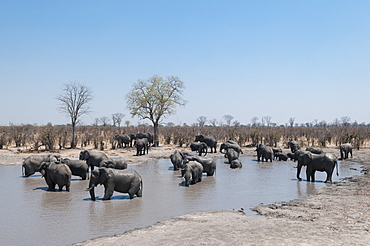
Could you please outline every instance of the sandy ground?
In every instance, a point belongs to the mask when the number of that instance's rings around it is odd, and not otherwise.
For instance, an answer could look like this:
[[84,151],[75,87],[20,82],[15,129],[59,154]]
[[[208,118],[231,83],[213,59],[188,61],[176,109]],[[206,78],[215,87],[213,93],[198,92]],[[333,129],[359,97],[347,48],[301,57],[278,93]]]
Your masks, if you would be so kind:
[[[370,245],[370,175],[366,174],[370,166],[370,150],[354,150],[354,157],[350,160],[363,164],[364,175],[350,178],[343,182],[328,185],[319,189],[317,194],[298,200],[288,201],[279,205],[272,204],[253,208],[261,216],[257,217],[246,216],[242,211],[227,212],[215,211],[193,213],[167,220],[146,228],[125,232],[121,235],[117,235],[89,240],[75,245],[141,245],[274,245]],[[130,163],[145,163],[149,160],[159,158],[168,158],[173,151],[175,147],[171,146],[153,148],[147,156],[139,157],[134,156],[134,150],[113,150],[105,151],[108,155],[124,157]],[[0,150],[0,164],[21,164],[23,158],[27,157],[30,153],[21,153],[15,150]],[[79,150],[64,150],[60,153],[64,157],[78,158]],[[244,149],[244,156],[251,156],[255,155],[254,149]],[[338,154],[338,149],[327,149],[326,151]],[[223,156],[220,152],[211,156]]]

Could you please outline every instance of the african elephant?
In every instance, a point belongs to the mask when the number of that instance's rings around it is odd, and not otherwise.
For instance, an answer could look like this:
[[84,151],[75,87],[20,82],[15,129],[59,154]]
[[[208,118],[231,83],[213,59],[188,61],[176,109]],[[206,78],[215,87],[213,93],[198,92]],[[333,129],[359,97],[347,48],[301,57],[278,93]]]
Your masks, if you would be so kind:
[[102,160],[108,159],[108,156],[103,153],[104,152],[100,152],[89,150],[84,150],[82,151],[81,151],[79,156],[79,160],[85,160],[87,164],[91,169],[91,173],[93,171],[95,166],[98,167],[99,167]]
[[[284,153],[277,153],[275,157],[276,157],[277,160],[282,161],[287,161],[288,159],[288,155]],[[292,153],[287,153],[290,154]]]
[[243,154],[243,152],[239,144],[236,142],[232,140],[229,140],[225,142],[220,145],[220,151],[222,154],[224,149],[225,151],[229,148],[231,148],[238,152],[239,153]]
[[341,160],[349,158],[348,157],[349,152],[351,155],[351,159],[352,157],[352,145],[349,143],[345,143],[340,145],[340,150]]
[[293,153],[298,150],[300,149],[300,147],[297,141],[289,141],[288,144],[292,152]]
[[173,154],[170,155],[170,159],[174,167],[174,170],[178,170],[182,167],[182,163],[184,158],[184,156],[181,151],[177,150],[175,150]]
[[213,149],[215,154],[217,152],[216,147],[217,149],[217,143],[216,139],[212,136],[209,136],[197,135],[195,139],[195,142],[202,142],[206,143],[208,147],[210,147],[211,150],[210,153],[213,153]]
[[256,150],[257,152],[257,157],[258,161],[264,161],[265,159],[266,163],[269,159],[271,163],[274,155],[272,147],[265,145],[261,143],[259,144],[258,145]]
[[242,166],[243,166],[241,161],[238,159],[234,160],[233,160],[230,165],[230,168],[234,168],[232,169],[238,168],[242,168]]
[[307,146],[306,151],[308,151],[315,154],[322,154],[323,152],[324,151],[320,148],[318,147],[314,148],[316,147],[308,147]]
[[[131,141],[131,137],[130,136],[126,134],[122,135],[117,135],[119,134],[115,135],[114,135],[113,139],[117,141],[118,142],[117,147],[118,148],[125,148],[129,145]],[[123,145],[124,143],[124,147]]]
[[274,155],[274,159],[277,159],[278,155],[283,152],[281,148],[273,147],[272,148]]
[[146,138],[140,138],[142,139],[137,139],[135,142],[136,149],[137,151],[136,155],[138,156],[141,155],[145,155],[145,151],[148,155],[148,147],[149,149],[148,139]]
[[327,174],[327,177],[325,183],[330,182],[332,182],[332,174],[334,170],[335,167],[337,167],[337,177],[338,175],[338,170],[336,157],[333,154],[329,153],[318,154],[314,154],[310,152],[306,152],[306,153],[300,155],[298,160],[297,171],[297,179],[301,181],[302,180],[300,177],[300,173],[302,166],[307,166],[306,171],[307,181],[311,181],[314,182],[315,180],[315,172],[318,171],[324,172],[324,170]]
[[94,187],[100,185],[104,185],[105,191],[104,195],[103,200],[109,200],[115,191],[123,193],[128,193],[130,198],[133,199],[135,194],[138,198],[142,196],[143,186],[142,178],[135,170],[131,169],[125,169],[121,170],[109,168],[100,167],[92,172],[90,179],[89,188],[87,189],[90,193],[91,198],[94,202],[96,200],[95,195]]
[[208,151],[207,144],[203,142],[192,142],[194,143],[190,144],[191,151],[197,151],[201,157],[202,153],[205,153],[206,156]]
[[60,162],[61,156],[62,155],[50,154],[44,154],[42,155],[31,155],[24,159],[22,166],[22,175],[26,177],[28,177],[32,175],[39,170],[42,163],[45,162]]
[[72,173],[72,175],[81,177],[83,181],[87,179],[85,178],[89,178],[88,174],[88,170],[89,168],[86,162],[81,160],[71,160],[67,158],[62,158],[61,161],[62,164],[66,164],[70,169]]
[[110,157],[110,158],[102,160],[100,163],[99,167],[103,167],[117,169],[127,169],[127,162],[121,157]]
[[153,136],[149,133],[140,133],[136,134],[136,139],[141,139],[145,138],[149,141],[148,142],[149,145],[154,143],[154,141]]
[[184,158],[184,163],[186,163],[190,161],[195,161],[199,163],[203,166],[203,172],[207,173],[207,176],[213,176],[215,172],[216,168],[216,163],[214,159],[210,157],[192,156],[188,156]]
[[239,157],[239,153],[233,149],[231,148],[227,149],[227,150],[225,154],[225,156],[228,160],[228,161],[230,165],[232,161],[238,159]]
[[136,134],[129,134],[130,138],[130,147],[133,147],[133,140],[134,142],[137,138],[136,139]]
[[183,176],[185,180],[185,186],[189,186],[190,179],[192,180],[193,184],[195,184],[202,181],[203,166],[199,163],[195,161],[190,161],[186,164],[185,164],[184,168],[182,171]]
[[55,186],[58,185],[59,189],[60,192],[65,185],[66,187],[66,191],[70,192],[71,177],[72,173],[69,167],[65,164],[57,164],[53,162],[43,162],[40,167],[39,172],[44,171],[44,175],[43,175],[48,186],[48,191],[53,191],[55,190]]

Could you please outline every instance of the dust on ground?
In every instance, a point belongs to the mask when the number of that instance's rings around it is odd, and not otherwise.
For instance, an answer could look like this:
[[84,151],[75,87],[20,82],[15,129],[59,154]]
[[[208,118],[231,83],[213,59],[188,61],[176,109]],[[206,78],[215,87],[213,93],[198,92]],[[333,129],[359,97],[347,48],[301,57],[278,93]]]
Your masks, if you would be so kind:
[[[273,204],[251,208],[262,216],[256,217],[246,216],[243,211],[213,211],[192,213],[161,222],[149,227],[125,232],[121,235],[117,235],[89,240],[75,245],[95,246],[104,245],[195,245],[325,245],[370,245],[370,175],[366,173],[370,166],[370,149],[354,150],[352,161],[363,165],[364,175],[356,177],[347,178],[346,182],[341,182],[328,185],[319,189],[317,194],[301,199],[285,202],[279,205]],[[172,146],[151,148],[148,155],[137,157],[133,149],[117,150],[111,150],[103,151],[112,156],[122,156],[130,163],[143,164],[152,159],[168,158],[176,147]],[[1,150],[0,155],[0,164],[21,164],[23,159],[30,154],[14,150]],[[79,150],[64,150],[59,153],[64,157],[78,158]],[[255,156],[254,148],[243,149],[245,156]],[[339,154],[338,149],[326,149],[327,152]],[[223,156],[220,152],[211,156]]]

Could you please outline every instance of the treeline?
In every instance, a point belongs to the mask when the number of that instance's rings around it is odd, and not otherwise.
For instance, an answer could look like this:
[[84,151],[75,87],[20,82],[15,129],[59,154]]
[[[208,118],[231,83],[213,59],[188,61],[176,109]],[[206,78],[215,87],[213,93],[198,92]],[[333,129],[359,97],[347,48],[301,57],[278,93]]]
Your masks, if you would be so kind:
[[[367,147],[367,143],[370,143],[370,127],[366,126],[337,126],[315,127],[300,127],[236,126],[163,126],[159,128],[159,144],[164,145],[173,144],[182,147],[188,147],[194,140],[196,135],[201,134],[214,136],[220,143],[230,139],[237,141],[242,146],[255,146],[261,142],[271,146],[284,146],[288,141],[293,140],[299,141],[302,146],[316,146],[321,147],[334,146],[338,146],[342,143],[350,142],[355,148]],[[17,147],[32,150],[53,150],[70,148],[72,139],[71,126],[67,125],[59,125],[55,126],[49,124],[44,126],[24,125],[18,125],[0,126],[0,148]],[[76,148],[83,148],[89,147],[102,150],[116,148],[117,144],[113,138],[114,135],[119,134],[153,133],[153,127],[146,125],[140,126],[117,127],[113,126],[76,126]]]

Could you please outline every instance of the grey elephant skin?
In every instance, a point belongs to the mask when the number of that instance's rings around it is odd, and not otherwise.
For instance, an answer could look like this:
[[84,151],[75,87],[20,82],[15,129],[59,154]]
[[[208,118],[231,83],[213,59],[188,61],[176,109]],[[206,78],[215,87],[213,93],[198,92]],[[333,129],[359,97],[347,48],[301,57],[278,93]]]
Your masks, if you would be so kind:
[[122,135],[117,134],[113,136],[113,139],[117,141],[117,148],[125,148],[130,145],[131,141],[131,139],[130,135],[126,134]]
[[110,157],[110,158],[102,160],[99,166],[99,167],[103,167],[117,169],[127,169],[128,166],[126,161],[121,157]]
[[199,156],[203,155],[202,154],[202,153],[206,153],[204,154],[207,155],[208,149],[208,147],[206,143],[202,142],[192,142],[194,143],[190,144],[191,151],[195,151],[199,153]]
[[230,168],[234,169],[238,168],[242,168],[242,166],[243,166],[241,161],[238,159],[234,160],[233,160],[230,165]]
[[32,175],[39,170],[42,163],[45,162],[60,162],[61,157],[60,155],[52,154],[45,154],[41,155],[31,155],[26,158],[23,162],[22,167],[22,175],[26,177],[28,177]]
[[64,186],[66,187],[66,191],[70,192],[71,177],[72,173],[69,167],[65,164],[58,164],[51,162],[43,162],[40,167],[40,171],[42,170],[44,171],[44,175],[43,175],[48,186],[48,191],[53,191],[55,190],[55,186],[58,185],[59,191],[63,191],[62,190]]
[[297,179],[301,181],[302,180],[300,177],[300,173],[302,166],[306,166],[306,173],[307,181],[311,181],[314,182],[315,180],[315,173],[316,171],[325,172],[327,173],[327,177],[325,181],[325,183],[330,182],[332,182],[332,176],[335,166],[337,170],[337,177],[338,175],[337,159],[332,153],[314,154],[310,152],[306,152],[306,153],[301,154],[298,159],[297,172]]
[[215,174],[216,168],[216,163],[214,159],[210,157],[196,156],[188,156],[184,158],[184,163],[188,163],[190,161],[195,161],[199,163],[203,166],[203,172],[207,174],[207,176],[212,176]]
[[202,142],[206,143],[209,148],[210,146],[210,153],[215,153],[217,152],[216,147],[217,149],[217,143],[216,139],[212,136],[209,136],[197,135],[194,142]]
[[202,181],[203,166],[199,163],[195,161],[189,161],[188,163],[184,165],[184,168],[182,172],[183,176],[185,180],[185,186],[189,186],[190,182],[191,179],[192,181],[192,183],[195,184]]
[[272,147],[265,145],[261,143],[259,143],[256,149],[257,153],[257,160],[260,161],[264,161],[265,159],[266,163],[269,159],[271,163],[273,161],[274,155]]
[[288,144],[292,152],[293,153],[298,150],[300,149],[300,147],[297,141],[289,141]]
[[227,149],[227,150],[225,154],[225,156],[228,160],[228,161],[230,165],[232,161],[238,159],[240,155],[239,154],[238,152],[231,148]]
[[90,150],[85,150],[81,151],[79,156],[79,160],[85,160],[87,164],[91,169],[92,172],[94,169],[94,167],[100,167],[100,162],[101,164],[102,160],[108,159],[108,156],[101,152],[94,151]]
[[350,153],[351,155],[351,159],[352,157],[352,145],[349,143],[345,143],[340,145],[340,153],[342,161],[344,159],[348,159]]
[[81,160],[71,160],[67,158],[62,158],[61,161],[62,164],[66,164],[70,169],[72,173],[72,175],[81,177],[82,179],[83,180],[87,180],[85,179],[89,177],[88,174],[88,170],[89,168],[86,162]]
[[173,154],[170,155],[170,159],[172,164],[173,164],[174,170],[178,170],[182,167],[182,163],[184,159],[184,156],[182,152],[178,150],[175,150]]
[[220,152],[223,153],[224,153],[223,151],[225,150],[226,153],[227,149],[231,148],[235,150],[237,152],[243,154],[243,152],[240,146],[237,142],[232,140],[229,140],[225,142],[220,145]]
[[145,155],[145,153],[148,154],[149,145],[148,140],[147,138],[140,138],[142,139],[137,139],[135,142],[135,146],[137,151],[136,156]]
[[315,154],[322,154],[324,152],[321,148],[317,147],[308,147],[307,146],[306,151],[308,151]]
[[114,191],[124,193],[128,193],[130,198],[133,199],[135,194],[138,197],[142,197],[143,186],[143,182],[141,176],[135,170],[131,169],[117,170],[119,169],[103,168],[104,167],[94,170],[91,174],[90,181],[88,190],[90,191],[91,200],[95,201],[96,200],[94,188],[98,185],[103,185],[105,189],[103,200],[108,200],[113,196]]

